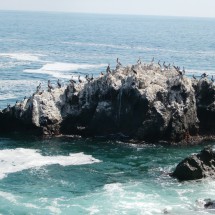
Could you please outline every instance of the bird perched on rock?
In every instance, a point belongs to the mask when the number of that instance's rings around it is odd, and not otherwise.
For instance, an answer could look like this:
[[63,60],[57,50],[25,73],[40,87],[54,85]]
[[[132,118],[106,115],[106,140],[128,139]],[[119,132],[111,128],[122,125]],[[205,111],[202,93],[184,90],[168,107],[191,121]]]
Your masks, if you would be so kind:
[[195,75],[194,74],[193,76],[192,76],[195,81],[196,79]]
[[70,80],[71,83],[75,84],[77,82],[73,79],[73,75]]
[[161,68],[162,67],[160,63],[160,59],[158,62],[159,67]]
[[109,63],[106,69],[106,73],[108,74],[111,73],[110,66],[110,65]]
[[154,56],[151,61],[152,64],[154,61]]
[[51,90],[55,88],[53,87],[50,80],[48,80],[48,91],[52,91]]
[[163,65],[164,69],[168,69],[168,67],[165,63],[165,62],[164,60]]
[[211,81],[214,82],[214,78],[212,74],[212,76]]
[[39,92],[41,88],[41,84],[40,82],[36,89],[36,93],[40,93]]
[[11,107],[11,105],[9,104],[7,104],[7,111],[9,111]]
[[183,66],[183,71],[182,71],[184,75],[185,73],[185,68]]
[[119,59],[118,57],[116,61],[117,63],[117,67],[118,67],[122,66],[121,61],[120,63]]
[[82,81],[80,77],[80,76],[79,74],[78,79],[79,83],[82,83]]
[[102,72],[101,71],[100,76],[104,76],[104,73]]
[[201,78],[206,78],[208,75],[205,73],[204,72],[201,76]]
[[93,74],[92,73],[90,80],[91,81],[95,80],[94,79]]
[[141,64],[141,61],[140,56],[138,60],[137,59],[137,64]]
[[137,73],[137,71],[132,68],[133,73],[136,75]]
[[58,88],[61,88],[62,86],[59,79],[57,81]]

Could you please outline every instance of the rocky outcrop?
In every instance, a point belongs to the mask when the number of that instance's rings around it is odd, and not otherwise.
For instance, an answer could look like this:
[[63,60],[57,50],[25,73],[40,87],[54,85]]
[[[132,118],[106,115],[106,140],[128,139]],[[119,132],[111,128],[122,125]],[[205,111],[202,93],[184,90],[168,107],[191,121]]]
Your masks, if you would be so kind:
[[195,180],[207,177],[215,176],[215,153],[212,149],[211,147],[208,147],[204,149],[198,154],[194,154],[185,159],[178,164],[175,170],[171,175],[171,176],[176,178],[182,181],[187,180]]
[[196,81],[194,85],[194,87],[196,94],[197,112],[198,118],[200,122],[200,133],[207,134],[214,134],[215,132],[215,88],[213,82],[207,79],[201,79],[200,81]]
[[[130,66],[117,68],[110,73],[101,76],[95,79],[77,84],[70,84],[64,87],[55,89],[48,92],[39,92],[34,94],[30,98],[16,104],[14,107],[3,110],[0,114],[0,132],[10,131],[14,131],[21,127],[26,127],[34,129],[45,135],[68,134],[74,134],[86,136],[107,135],[120,133],[123,135],[140,140],[150,141],[165,140],[171,142],[177,142],[183,140],[189,141],[190,136],[199,134],[199,118],[200,120],[200,128],[204,127],[203,111],[207,111],[210,116],[210,111],[214,112],[212,106],[213,100],[206,102],[207,98],[205,93],[208,89],[204,83],[209,83],[204,79],[197,83],[192,82],[190,78],[181,75],[174,69],[162,70],[158,65],[152,64],[148,65],[144,64]],[[17,122],[12,127],[6,116]],[[212,84],[210,90],[215,91]],[[212,119],[209,126],[214,123]]]

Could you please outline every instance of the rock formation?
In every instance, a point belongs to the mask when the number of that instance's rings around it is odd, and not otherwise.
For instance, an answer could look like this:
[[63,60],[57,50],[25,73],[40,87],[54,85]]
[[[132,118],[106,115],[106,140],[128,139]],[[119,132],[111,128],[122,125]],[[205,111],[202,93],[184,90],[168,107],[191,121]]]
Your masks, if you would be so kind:
[[88,136],[103,135],[107,135],[120,133],[124,135],[138,140],[151,141],[163,140],[171,142],[177,142],[185,139],[189,141],[190,136],[199,134],[199,127],[201,132],[204,132],[205,128],[211,128],[207,132],[214,132],[215,114],[215,108],[214,99],[215,89],[213,85],[205,79],[198,81],[193,81],[189,78],[180,74],[174,69],[162,69],[156,64],[139,64],[131,66],[120,67],[105,75],[77,84],[72,83],[67,86],[50,90],[50,92],[39,92],[10,108],[7,108],[0,112],[0,133],[8,131],[20,131],[28,129],[46,135],[68,134]]
[[185,159],[178,164],[175,170],[171,175],[171,176],[176,178],[182,181],[187,180],[195,180],[211,176],[215,176],[215,152],[211,149],[213,148],[209,147],[204,149],[198,154],[194,154]]

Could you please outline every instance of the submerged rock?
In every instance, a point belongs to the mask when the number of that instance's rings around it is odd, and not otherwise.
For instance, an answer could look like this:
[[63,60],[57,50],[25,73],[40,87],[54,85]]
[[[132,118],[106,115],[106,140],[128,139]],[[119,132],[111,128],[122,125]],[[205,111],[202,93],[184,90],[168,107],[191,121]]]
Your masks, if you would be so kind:
[[171,176],[176,178],[182,181],[189,180],[194,180],[201,179],[205,177],[215,176],[215,153],[210,146],[202,150],[199,154],[194,154],[185,159],[178,164],[175,170],[171,175]]
[[[204,121],[203,112],[206,111],[209,116],[213,110],[213,99],[207,102],[206,93],[208,89],[205,85],[203,80],[198,83],[192,82],[190,78],[180,75],[175,69],[161,70],[160,66],[153,64],[149,65],[141,64],[136,65],[118,68],[107,74],[100,77],[77,84],[71,84],[65,87],[53,89],[48,92],[37,93],[8,109],[8,107],[0,113],[0,132],[20,130],[20,127],[27,127],[39,131],[44,135],[73,134],[89,136],[108,135],[120,133],[135,139],[149,141],[153,141],[162,140],[172,142],[177,142],[183,140],[189,141],[190,136],[199,134],[199,118],[200,120],[201,129],[208,122]],[[213,120],[209,120],[209,128],[214,122]],[[212,94],[215,89],[211,85]]]

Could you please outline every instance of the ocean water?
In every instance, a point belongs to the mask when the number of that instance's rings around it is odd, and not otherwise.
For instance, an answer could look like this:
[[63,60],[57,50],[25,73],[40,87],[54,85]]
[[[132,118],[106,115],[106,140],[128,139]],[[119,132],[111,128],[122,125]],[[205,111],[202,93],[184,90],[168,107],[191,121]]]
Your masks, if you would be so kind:
[[[186,215],[205,214],[213,214],[214,211],[204,210],[200,199],[209,198],[215,199],[215,182],[210,179],[183,183],[169,177],[167,173],[172,171],[178,162],[188,155],[199,151],[204,146],[186,147],[167,147],[151,145],[134,145],[101,139],[82,139],[65,137],[42,140],[35,137],[25,137],[16,134],[0,137],[0,214],[128,214],[164,214],[165,210],[171,214],[182,214]],[[211,75],[215,74],[215,19],[135,16],[78,14],[60,13],[18,12],[0,11],[0,108],[4,108],[8,104],[14,104],[16,100],[21,100],[25,96],[30,96],[35,90],[40,81],[46,90],[47,80],[51,80],[54,86],[58,78],[66,85],[71,75],[75,78],[79,75],[92,74],[97,75],[104,70],[109,62],[114,69],[117,56],[124,65],[135,63],[140,56],[143,62],[150,62],[152,58],[174,64],[185,68],[189,77],[193,74],[200,76],[204,71]]]

